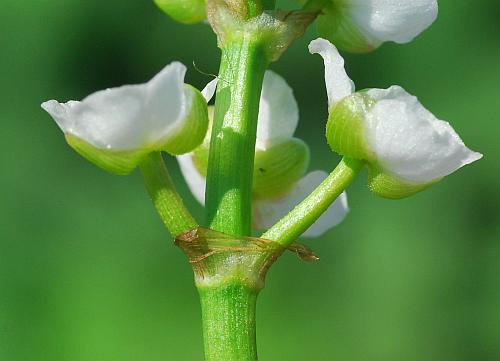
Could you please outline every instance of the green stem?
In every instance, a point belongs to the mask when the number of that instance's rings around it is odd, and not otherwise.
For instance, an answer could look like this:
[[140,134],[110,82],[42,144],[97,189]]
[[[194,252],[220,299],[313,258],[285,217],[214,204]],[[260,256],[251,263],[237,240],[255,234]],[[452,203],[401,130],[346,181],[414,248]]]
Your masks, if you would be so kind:
[[160,152],[153,152],[146,157],[140,165],[141,170],[146,188],[163,222],[168,230],[174,238],[183,233],[198,226],[198,224],[185,206],[177,191],[164,162]]
[[362,161],[344,158],[323,182],[305,199],[299,204],[295,208],[260,237],[262,238],[276,241],[285,247],[291,244],[315,222],[321,215],[349,185],[362,168],[364,163]]
[[205,354],[205,361],[257,361],[255,311],[258,291],[241,284],[234,283],[213,288],[199,288],[200,299],[201,303]]
[[215,108],[215,115],[211,139],[208,167],[206,197],[206,207],[210,228],[226,233],[236,235],[249,235],[251,228],[251,193],[257,122],[260,96],[265,71],[268,64],[262,45],[251,33],[240,37],[223,46]]

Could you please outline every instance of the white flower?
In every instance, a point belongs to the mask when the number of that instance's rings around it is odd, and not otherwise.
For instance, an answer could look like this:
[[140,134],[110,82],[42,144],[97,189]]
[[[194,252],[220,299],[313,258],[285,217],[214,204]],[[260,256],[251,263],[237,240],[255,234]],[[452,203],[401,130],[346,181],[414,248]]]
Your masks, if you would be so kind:
[[[261,230],[267,229],[288,213],[322,182],[327,177],[327,173],[320,171],[314,171],[304,176],[309,160],[307,148],[303,142],[293,136],[298,123],[298,107],[291,88],[282,77],[268,70],[265,75],[260,101],[256,145],[256,153],[254,179],[254,200],[253,204],[254,212],[253,222],[254,228]],[[200,165],[196,156],[200,152],[199,148],[195,152],[178,156],[180,168],[194,196],[203,205],[205,197],[205,170],[200,169]],[[318,237],[342,221],[348,213],[347,198],[344,192],[318,220],[303,235],[307,237]],[[202,92],[206,95],[208,101],[214,93],[215,82],[211,82]],[[204,145],[210,144],[206,139]],[[207,152],[208,148],[202,151]]]
[[43,103],[41,107],[50,114],[64,133],[70,145],[83,155],[100,166],[114,173],[125,174],[132,170],[144,155],[152,151],[164,150],[174,154],[181,154],[192,150],[201,142],[206,132],[208,120],[206,103],[200,92],[188,85],[184,85],[185,66],[175,61],[166,67],[146,84],[128,85],[96,92],[79,101],[72,101],[62,103],[52,100]]
[[[480,159],[482,155],[467,148],[449,123],[438,119],[421,104],[416,97],[412,96],[399,86],[392,86],[387,89],[375,89],[353,94],[354,89],[347,86],[351,81],[343,69],[343,60],[334,45],[323,39],[315,39],[309,46],[311,53],[318,53],[324,58],[325,68],[325,79],[330,105],[330,114],[327,126],[327,139],[333,150],[350,157],[364,159],[371,165],[370,186],[377,193],[392,198],[397,198],[414,193],[450,174],[465,165]],[[341,84],[337,89],[336,84]]]
[[318,30],[321,36],[327,38],[343,49],[355,52],[365,52],[376,48],[386,41],[392,41],[398,43],[408,43],[427,28],[436,20],[438,13],[438,5],[437,0],[332,0],[323,10],[324,15],[319,17],[318,24]]

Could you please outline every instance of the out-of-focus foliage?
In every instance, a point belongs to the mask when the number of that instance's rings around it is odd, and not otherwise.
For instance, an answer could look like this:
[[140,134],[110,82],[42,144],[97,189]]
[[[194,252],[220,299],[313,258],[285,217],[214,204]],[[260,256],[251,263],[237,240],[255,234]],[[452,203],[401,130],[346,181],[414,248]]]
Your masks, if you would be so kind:
[[[207,73],[217,73],[218,60],[215,38],[206,24],[184,26],[171,21],[150,1],[4,0],[0,9],[1,128],[0,225],[0,361],[73,361],[202,360],[200,311],[190,269],[181,252],[173,246],[144,191],[139,174],[128,177],[112,176],[87,162],[68,147],[58,127],[38,105],[49,98],[62,100],[79,99],[96,90],[128,83],[144,82],[173,59],[195,65]],[[487,361],[500,359],[500,203],[499,120],[500,44],[497,37],[500,6],[496,0],[466,1],[441,0],[438,22],[409,45],[386,44],[370,55],[346,55],[348,71],[360,89],[401,84],[440,118],[450,120],[469,147],[485,154],[484,159],[457,172],[429,190],[403,201],[386,201],[373,196],[366,188],[364,176],[349,191],[351,212],[345,222],[322,238],[307,243],[322,257],[317,264],[304,264],[287,254],[271,270],[259,304],[258,331],[261,360],[430,361]],[[285,77],[294,89],[302,114],[297,135],[311,144],[311,168],[328,170],[336,164],[323,136],[327,112],[321,60],[308,54],[307,46],[315,31],[309,31],[272,68]],[[181,179],[174,159],[167,159],[180,188],[199,217],[202,213]],[[187,81],[201,88],[210,78],[189,67]]]

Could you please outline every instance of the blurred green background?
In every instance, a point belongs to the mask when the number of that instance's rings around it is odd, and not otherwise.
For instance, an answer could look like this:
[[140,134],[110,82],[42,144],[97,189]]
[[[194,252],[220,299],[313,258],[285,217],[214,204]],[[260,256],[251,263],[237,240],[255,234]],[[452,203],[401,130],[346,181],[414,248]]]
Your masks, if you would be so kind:
[[[79,99],[98,89],[148,80],[167,63],[178,59],[189,66],[187,81],[201,88],[210,78],[194,70],[192,62],[205,72],[217,73],[219,53],[208,25],[184,26],[173,22],[156,9],[151,1],[86,0],[3,0],[0,9],[1,132],[0,301],[0,361],[203,360],[200,311],[190,269],[182,253],[174,247],[146,195],[138,172],[128,177],[111,176],[87,162],[68,147],[54,121],[40,109],[41,101]],[[500,360],[500,147],[498,107],[500,103],[500,3],[495,0],[467,1],[441,0],[439,20],[413,43],[402,46],[387,44],[370,55],[346,55],[347,69],[359,88],[402,84],[440,118],[450,120],[468,146],[485,154],[484,159],[457,172],[429,190],[401,202],[378,199],[365,188],[365,177],[360,177],[349,192],[351,212],[345,222],[320,239],[306,241],[322,258],[317,264],[300,263],[292,254],[284,257],[272,268],[259,302],[258,325],[259,352],[262,360],[429,361],[473,361]],[[326,117],[326,96],[321,58],[307,54],[307,43],[315,36],[312,30],[271,67],[285,77],[294,89],[302,112],[298,135],[312,146],[312,169],[331,170],[339,159],[330,153],[322,136]],[[198,216],[203,214],[180,177],[175,160],[168,161],[181,191]]]

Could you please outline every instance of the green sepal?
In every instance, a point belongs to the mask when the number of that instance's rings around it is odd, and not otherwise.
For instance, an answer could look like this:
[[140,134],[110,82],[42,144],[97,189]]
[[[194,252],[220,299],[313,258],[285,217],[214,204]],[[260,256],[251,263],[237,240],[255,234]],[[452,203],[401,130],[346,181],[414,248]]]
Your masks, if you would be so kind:
[[328,40],[334,44],[340,49],[353,53],[366,53],[374,50],[379,46],[374,46],[360,31],[347,14],[345,14],[345,5],[333,1],[322,8],[322,14],[318,16],[317,23],[317,27],[318,35]]
[[255,154],[252,192],[255,198],[270,198],[277,197],[287,192],[304,174],[308,168],[310,157],[309,149],[306,143],[296,137],[291,139],[285,139],[281,142],[279,142],[264,151],[257,150]]
[[193,157],[192,159],[195,166],[198,171],[202,176],[206,178],[207,176],[208,161],[209,155],[209,151],[210,147],[199,146],[193,153]]
[[369,165],[368,182],[368,187],[372,192],[381,197],[389,199],[399,199],[408,197],[424,190],[441,180],[441,178],[428,183],[420,184],[413,183],[382,171],[380,167],[373,165]]
[[209,153],[211,137],[211,133],[213,121],[214,111],[214,106],[208,106],[208,129],[204,138],[202,142],[198,147],[194,149],[193,154],[193,162],[198,171],[202,176],[206,178],[207,174],[208,161],[209,157]]
[[[281,140],[276,140],[275,144],[264,150],[255,150],[252,193],[255,198],[271,198],[279,196],[286,193],[304,174],[308,167],[310,159],[310,155],[309,148],[306,143],[297,138],[288,138]],[[206,178],[207,173],[208,159],[210,144],[210,137],[208,134],[208,142],[204,141],[199,147],[194,150],[193,163],[200,174]]]
[[185,24],[192,24],[201,22],[206,19],[206,7],[205,0],[154,0],[155,4],[163,11],[173,19],[178,22]]
[[111,173],[118,175],[127,175],[133,170],[150,151],[146,149],[131,151],[114,151],[97,148],[81,139],[73,135],[66,133],[65,136],[67,142],[75,151],[88,160],[103,169]]
[[200,91],[190,85],[185,84],[186,97],[191,97],[190,109],[184,121],[183,127],[179,129],[174,133],[168,136],[165,142],[160,149],[174,155],[178,155],[190,152],[191,151],[201,144],[207,132],[208,126],[208,111],[206,101]]
[[364,127],[364,118],[366,114],[375,101],[369,97],[366,93],[358,92],[342,99],[334,105],[330,111],[326,128],[326,135],[327,141],[331,149],[339,154],[355,159],[371,161],[374,157],[366,142]]

